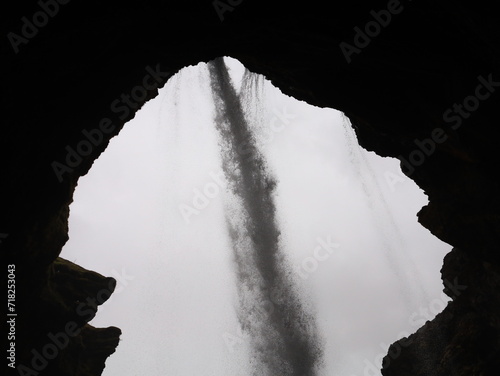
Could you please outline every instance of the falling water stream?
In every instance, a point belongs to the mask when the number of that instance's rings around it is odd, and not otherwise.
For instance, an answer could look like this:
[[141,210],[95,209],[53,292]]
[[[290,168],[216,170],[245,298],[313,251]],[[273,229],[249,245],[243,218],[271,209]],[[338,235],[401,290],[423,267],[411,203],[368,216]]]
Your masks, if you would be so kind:
[[[306,309],[294,283],[293,274],[280,244],[280,233],[275,214],[276,210],[273,194],[276,182],[269,172],[264,158],[256,146],[256,140],[243,110],[240,98],[236,92],[223,59],[219,58],[209,64],[212,93],[216,109],[215,123],[221,139],[220,143],[224,173],[233,195],[233,200],[226,216],[227,227],[233,249],[237,275],[238,291],[240,295],[240,305],[238,315],[242,327],[249,335],[254,359],[253,375],[311,376],[316,375],[322,360],[321,346],[314,318]],[[272,303],[267,309],[262,309],[265,302]]]
[[384,256],[391,271],[397,277],[401,298],[405,302],[408,307],[420,300],[428,300],[429,298],[421,285],[417,284],[418,291],[412,291],[409,281],[420,281],[422,278],[411,257],[407,256],[403,261],[400,256],[405,247],[402,234],[393,216],[376,178],[372,167],[365,155],[361,151],[351,124],[348,118],[342,113],[343,127],[349,151],[351,165],[357,178],[360,182],[366,198],[366,204],[370,210],[373,218],[373,223],[376,228],[381,239]]
[[[61,256],[104,275],[118,277],[118,288],[90,324],[100,327],[115,325],[124,330],[118,350],[107,360],[104,376],[145,374],[237,376],[353,376],[380,375],[380,359],[402,331],[414,332],[428,316],[420,314],[441,289],[438,272],[447,247],[416,224],[415,213],[427,200],[411,183],[400,183],[390,196],[380,177],[385,170],[398,171],[397,162],[371,155],[359,147],[350,122],[335,110],[315,108],[286,97],[261,76],[250,72],[232,60],[220,58],[206,64],[183,69],[128,123],[94,164],[88,175],[80,178],[70,216],[70,238]],[[319,239],[332,238],[342,246],[319,260],[314,259]],[[271,122],[277,110],[287,107],[295,117],[292,121]],[[302,268],[307,260],[315,262],[314,270]]]

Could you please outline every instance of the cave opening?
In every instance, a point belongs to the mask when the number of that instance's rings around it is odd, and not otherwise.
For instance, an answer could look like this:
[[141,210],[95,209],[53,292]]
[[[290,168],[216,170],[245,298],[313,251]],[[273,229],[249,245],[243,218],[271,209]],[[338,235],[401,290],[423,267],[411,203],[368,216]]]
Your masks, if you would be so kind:
[[[234,259],[224,223],[227,185],[221,167],[219,142],[213,119],[214,105],[210,92],[207,64],[185,68],[170,79],[155,98],[147,103],[111,142],[86,176],[80,178],[71,207],[69,239],[60,256],[117,279],[117,288],[109,301],[102,306],[92,324],[96,327],[114,325],[123,329],[120,346],[108,360],[104,375],[141,373],[187,375],[208,373],[217,375],[252,374],[252,360],[248,337],[237,316],[238,294],[235,278]],[[413,332],[443,309],[447,301],[441,293],[439,270],[449,246],[435,238],[416,221],[416,212],[428,201],[420,189],[401,173],[398,160],[378,156],[359,147],[348,120],[339,111],[314,107],[284,95],[263,78],[254,76],[254,93],[245,104],[246,111],[263,120],[254,128],[258,145],[277,181],[275,199],[282,243],[303,298],[311,308],[321,335],[324,360],[320,374],[363,375],[367,368],[378,370],[390,343]],[[238,92],[243,90],[244,67],[235,59],[225,58]],[[255,310],[267,315],[280,299],[270,290],[267,298],[250,304]]]

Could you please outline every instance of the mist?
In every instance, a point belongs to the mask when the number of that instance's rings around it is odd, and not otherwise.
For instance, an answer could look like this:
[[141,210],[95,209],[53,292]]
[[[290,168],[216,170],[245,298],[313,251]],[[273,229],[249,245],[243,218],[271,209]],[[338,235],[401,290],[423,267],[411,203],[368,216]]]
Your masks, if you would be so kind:
[[[220,58],[208,64],[216,112],[215,123],[221,139],[220,143],[223,169],[233,196],[226,218],[235,260],[240,304],[238,316],[243,329],[248,335],[255,360],[253,367],[253,375],[275,375],[314,376],[322,359],[322,350],[313,316],[307,312],[295,286],[293,274],[279,240],[280,233],[275,214],[276,209],[273,196],[276,182],[267,169],[265,160],[256,145],[256,141],[242,107],[242,102],[233,85],[223,59]],[[247,95],[255,94],[256,81],[246,72],[243,85]]]
[[[217,91],[218,73],[204,63],[183,69],[169,80],[158,96],[144,105],[95,162],[88,174],[80,179],[70,208],[69,237],[61,256],[104,275],[117,278],[117,289],[90,324],[99,327],[115,325],[124,331],[116,352],[106,362],[104,376],[145,374],[185,376],[200,375],[252,376],[282,366],[292,375],[298,366],[315,375],[362,376],[379,375],[380,362],[390,343],[415,330],[445,306],[439,274],[443,257],[451,249],[417,223],[416,213],[428,202],[424,193],[409,179],[401,174],[398,160],[380,157],[359,147],[348,121],[337,110],[317,108],[284,95],[261,76],[248,73],[238,61],[224,57],[233,86]],[[306,349],[304,360],[289,360],[294,349]],[[229,127],[238,125],[242,134],[234,135]],[[267,245],[256,242],[261,230]]]

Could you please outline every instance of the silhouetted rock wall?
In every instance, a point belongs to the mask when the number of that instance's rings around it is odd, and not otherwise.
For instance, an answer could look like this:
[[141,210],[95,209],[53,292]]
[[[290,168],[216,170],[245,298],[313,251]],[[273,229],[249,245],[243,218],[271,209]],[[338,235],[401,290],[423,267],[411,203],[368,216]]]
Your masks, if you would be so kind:
[[361,145],[383,156],[399,157],[404,171],[427,193],[430,203],[419,212],[418,221],[436,236],[456,248],[445,258],[442,278],[468,286],[440,315],[413,334],[395,359],[386,358],[385,375],[490,375],[498,366],[498,284],[500,216],[497,173],[499,164],[497,115],[500,81],[500,25],[494,5],[461,1],[361,1],[333,4],[250,1],[215,1],[165,2],[144,1],[139,3],[46,1],[26,1],[9,4],[10,9],[2,14],[2,67],[3,117],[0,150],[2,168],[0,232],[1,250],[7,263],[16,265],[16,300],[19,316],[16,344],[17,364],[31,365],[33,350],[45,345],[48,333],[60,333],[68,322],[77,322],[75,337],[38,373],[52,375],[100,375],[106,358],[115,350],[120,332],[117,328],[97,329],[87,324],[89,317],[76,314],[77,302],[113,285],[112,281],[57,258],[67,238],[69,207],[78,178],[87,173],[94,160],[104,151],[109,141],[147,100],[154,97],[170,76],[183,67],[225,55],[237,58],[252,71],[263,74],[285,93],[314,105],[342,110],[350,117]]

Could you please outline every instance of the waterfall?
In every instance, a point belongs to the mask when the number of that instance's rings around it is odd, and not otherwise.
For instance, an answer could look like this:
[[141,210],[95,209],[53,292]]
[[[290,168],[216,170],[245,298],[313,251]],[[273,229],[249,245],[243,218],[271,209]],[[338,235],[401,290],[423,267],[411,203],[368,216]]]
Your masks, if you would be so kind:
[[[397,279],[402,299],[410,310],[420,302],[425,302],[430,300],[425,290],[419,282],[422,281],[422,277],[410,255],[404,255],[405,247],[404,240],[398,225],[394,219],[390,208],[379,185],[374,171],[366,157],[362,152],[351,123],[346,116],[342,114],[344,132],[349,151],[350,163],[361,185],[366,198],[366,203],[373,216],[373,223],[380,236],[385,259],[392,272]],[[416,295],[419,295],[418,300]]]
[[[252,130],[242,104],[242,97],[236,92],[223,59],[219,58],[208,65],[215,108],[215,123],[219,135],[222,165],[230,193],[226,207],[226,223],[232,246],[238,286],[239,306],[237,314],[241,326],[249,338],[252,354],[252,374],[267,376],[313,376],[318,374],[323,358],[321,342],[313,315],[301,295],[280,243],[280,231],[275,215],[274,191],[277,182],[270,173],[264,157],[258,149],[256,137]],[[245,93],[258,88],[258,79],[247,72],[241,89]]]

